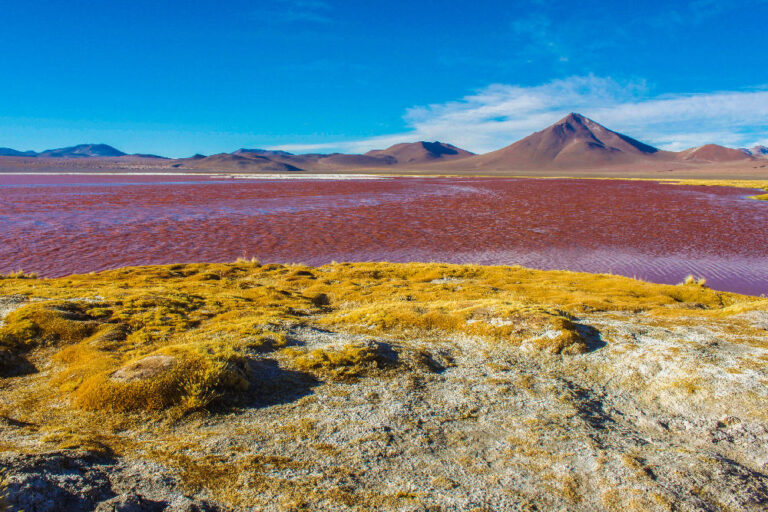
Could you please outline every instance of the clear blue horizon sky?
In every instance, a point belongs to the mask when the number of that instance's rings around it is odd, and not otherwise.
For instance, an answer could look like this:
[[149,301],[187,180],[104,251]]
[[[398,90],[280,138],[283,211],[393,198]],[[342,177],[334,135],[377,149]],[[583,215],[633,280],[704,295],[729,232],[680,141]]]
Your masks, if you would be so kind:
[[673,150],[713,142],[735,146],[768,143],[768,77],[766,67],[768,0],[721,1],[717,0],[622,2],[552,0],[448,2],[322,0],[226,1],[77,1],[2,1],[3,28],[0,32],[3,78],[0,82],[0,146],[39,150],[89,142],[105,142],[128,152],[150,152],[174,157],[235,150],[240,147],[279,147],[297,151],[360,151],[408,140],[443,140],[480,152],[502,147],[574,110],[649,143]]

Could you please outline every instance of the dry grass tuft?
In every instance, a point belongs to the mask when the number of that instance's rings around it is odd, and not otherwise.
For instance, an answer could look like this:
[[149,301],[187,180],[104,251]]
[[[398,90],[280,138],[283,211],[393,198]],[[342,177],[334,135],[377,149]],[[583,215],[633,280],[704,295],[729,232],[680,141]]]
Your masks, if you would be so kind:
[[339,347],[327,347],[306,351],[296,348],[284,349],[283,354],[289,357],[291,364],[295,369],[338,381],[348,381],[373,372],[395,363],[392,357],[387,356],[382,346],[374,342],[367,343],[354,343]]
[[7,274],[6,275],[0,274],[0,279],[38,279],[38,273],[27,273],[22,270],[18,270],[18,271]]
[[691,274],[687,276],[681,284],[682,285],[705,287],[707,282],[705,278],[697,278]]

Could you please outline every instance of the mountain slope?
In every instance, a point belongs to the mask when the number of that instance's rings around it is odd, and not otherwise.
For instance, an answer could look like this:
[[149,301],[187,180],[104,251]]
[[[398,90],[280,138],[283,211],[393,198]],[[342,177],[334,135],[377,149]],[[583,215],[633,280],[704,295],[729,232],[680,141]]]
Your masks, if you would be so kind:
[[0,156],[4,156],[27,157],[34,157],[38,154],[33,151],[20,151],[9,148],[2,147],[0,150]]
[[670,155],[625,135],[613,131],[579,114],[572,113],[549,127],[497,151],[464,159],[455,164],[451,163],[451,168],[464,167],[468,169],[565,169],[593,168],[647,161]]
[[191,158],[178,160],[173,166],[177,168],[181,167],[205,170],[238,171],[267,172],[278,172],[301,171],[302,169],[292,165],[274,161],[268,158],[254,155],[248,156],[222,153],[200,158]]
[[103,144],[81,144],[76,146],[54,149],[49,149],[38,154],[39,157],[48,158],[77,158],[100,157],[116,157],[125,156],[126,154],[109,145]]
[[378,168],[392,165],[397,162],[393,157],[384,155],[379,157],[367,155],[334,153],[330,154],[294,154],[283,151],[239,149],[232,155],[250,158],[265,158],[277,163],[305,170],[341,170],[359,168]]
[[738,149],[729,148],[715,144],[708,144],[698,147],[689,149],[678,153],[677,158],[683,160],[692,161],[690,160],[713,162],[727,162],[741,160],[747,160],[753,157]]
[[739,150],[750,156],[757,158],[768,158],[768,147],[762,145],[758,145],[751,148],[740,148]]
[[380,157],[393,157],[398,165],[409,164],[424,163],[439,160],[455,160],[469,157],[475,155],[470,152],[449,144],[437,141],[433,142],[420,141],[413,143],[405,143],[397,144],[382,150],[373,150],[365,153],[365,156]]

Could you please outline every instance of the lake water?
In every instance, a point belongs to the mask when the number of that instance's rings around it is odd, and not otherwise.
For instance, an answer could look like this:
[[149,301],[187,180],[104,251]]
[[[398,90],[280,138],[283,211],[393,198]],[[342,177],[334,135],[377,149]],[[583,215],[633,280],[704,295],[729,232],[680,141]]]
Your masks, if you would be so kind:
[[295,179],[277,180],[171,175],[0,175],[0,273],[21,269],[52,277],[132,265],[206,261],[221,262],[254,256],[265,262],[301,262],[313,265],[335,261],[432,261],[487,264],[518,264],[535,268],[615,273],[662,283],[678,283],[688,274],[705,277],[712,288],[759,295],[768,293],[768,202],[746,199],[754,190],[719,187],[675,186],[643,181],[480,178]]

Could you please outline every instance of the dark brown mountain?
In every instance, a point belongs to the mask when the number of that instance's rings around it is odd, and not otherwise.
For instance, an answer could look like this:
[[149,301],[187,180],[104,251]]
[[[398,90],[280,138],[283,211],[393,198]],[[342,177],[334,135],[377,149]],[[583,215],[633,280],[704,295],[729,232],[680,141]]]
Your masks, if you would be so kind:
[[455,160],[469,157],[475,154],[464,150],[450,144],[444,143],[438,141],[432,142],[419,141],[414,143],[405,143],[397,144],[382,150],[371,150],[364,155],[378,158],[387,157],[393,157],[397,165],[426,163],[440,160]]
[[276,150],[252,149],[241,148],[232,153],[232,154],[240,156],[257,156],[270,158],[271,157],[290,157],[295,156],[294,154],[289,152]]
[[194,157],[186,159],[180,159],[172,166],[176,168],[185,168],[216,171],[216,170],[227,171],[252,172],[290,172],[301,171],[302,169],[292,165],[274,161],[268,158],[254,155],[250,156],[245,156],[226,153],[222,153],[204,157]]
[[677,153],[677,158],[681,160],[690,161],[719,162],[726,162],[752,159],[751,155],[747,154],[740,150],[726,147],[715,144],[709,144],[683,151]]
[[398,163],[393,157],[389,156],[376,157],[367,155],[334,153],[330,154],[319,154],[315,153],[305,154],[294,154],[282,151],[241,149],[232,154],[249,158],[267,158],[272,161],[306,170],[330,170],[377,168],[390,166]]
[[111,146],[104,144],[82,144],[70,147],[47,150],[37,154],[38,157],[45,158],[78,158],[101,157],[119,157],[127,154]]

